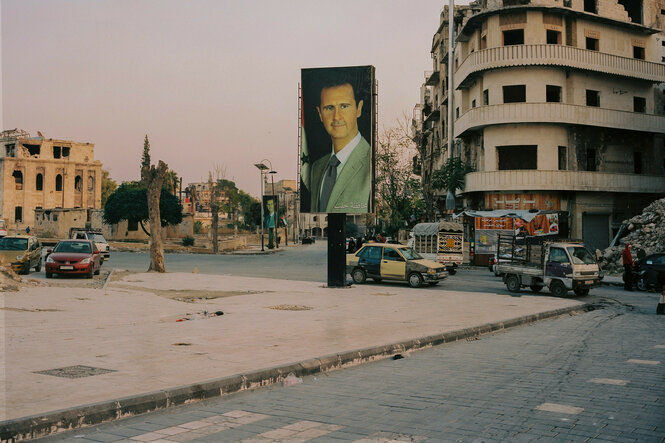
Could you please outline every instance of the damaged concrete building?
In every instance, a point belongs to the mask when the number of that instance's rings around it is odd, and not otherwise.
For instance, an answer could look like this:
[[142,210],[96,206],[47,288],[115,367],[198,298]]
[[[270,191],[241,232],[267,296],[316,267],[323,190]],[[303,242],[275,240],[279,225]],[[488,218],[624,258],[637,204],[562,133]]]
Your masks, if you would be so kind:
[[18,231],[35,225],[35,209],[73,208],[96,209],[101,208],[101,162],[94,159],[94,144],[55,139],[47,139],[40,134],[32,138],[29,133],[20,129],[0,132],[0,218],[4,219],[10,229]]
[[[450,155],[461,158],[475,169],[466,176],[464,189],[459,192],[458,205],[470,209],[530,209],[558,211],[561,235],[584,240],[591,248],[606,248],[622,221],[641,212],[650,203],[665,193],[665,0],[482,0],[457,8],[454,13],[455,45],[452,58],[448,50],[448,7],[444,7],[432,44],[433,71],[427,73],[414,117],[422,155],[413,161],[433,202],[445,200],[445,190],[427,189],[431,175]],[[453,116],[454,142],[448,153],[448,62],[453,63]]]

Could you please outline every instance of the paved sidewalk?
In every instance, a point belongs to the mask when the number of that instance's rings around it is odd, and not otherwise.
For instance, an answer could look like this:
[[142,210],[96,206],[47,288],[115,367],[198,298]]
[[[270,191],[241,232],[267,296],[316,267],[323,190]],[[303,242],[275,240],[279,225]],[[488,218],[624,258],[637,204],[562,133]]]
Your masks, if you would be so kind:
[[413,290],[405,285],[363,285],[340,289],[326,288],[322,283],[181,273],[158,274],[114,272],[103,289],[48,287],[25,287],[19,292],[1,293],[3,315],[0,319],[4,352],[0,418],[0,441],[20,435],[33,436],[188,401],[281,381],[290,372],[300,375],[327,370],[471,336],[569,312],[585,310],[583,302],[523,292],[514,296],[502,290],[495,294],[448,291],[444,280],[439,286]]

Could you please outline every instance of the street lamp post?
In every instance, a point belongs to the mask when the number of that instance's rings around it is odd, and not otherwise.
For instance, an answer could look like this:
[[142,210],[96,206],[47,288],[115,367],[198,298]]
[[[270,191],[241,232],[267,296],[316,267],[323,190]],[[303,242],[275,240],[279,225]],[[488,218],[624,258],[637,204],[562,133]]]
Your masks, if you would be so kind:
[[[254,165],[261,171],[261,237],[262,251],[264,251],[264,220],[263,216],[264,212],[263,203],[264,179],[264,174],[267,173],[271,174],[272,191],[272,195],[275,196],[274,189],[274,175],[277,171],[273,169],[271,161],[267,159],[263,159],[262,161]],[[273,228],[272,234],[275,235],[277,229]],[[263,162],[267,162],[271,167],[266,166]],[[275,214],[275,219],[276,219],[278,214]],[[275,221],[278,226],[277,220]],[[268,245],[271,247],[271,244]],[[278,243],[276,242],[278,247]]]
[[264,177],[264,171],[268,169],[266,165],[262,163],[258,163],[254,165],[260,170],[261,190],[261,202],[260,200],[261,206],[261,251],[264,252],[264,221],[263,216],[264,212],[263,205],[263,199]]

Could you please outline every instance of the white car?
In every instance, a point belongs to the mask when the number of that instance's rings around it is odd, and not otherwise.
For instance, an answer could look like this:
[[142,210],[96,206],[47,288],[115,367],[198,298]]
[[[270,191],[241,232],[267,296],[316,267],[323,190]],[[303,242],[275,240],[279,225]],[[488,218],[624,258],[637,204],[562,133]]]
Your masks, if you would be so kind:
[[93,241],[97,245],[104,260],[110,259],[110,249],[109,245],[104,237],[101,233],[86,231],[77,231],[72,234],[72,239],[84,239]]

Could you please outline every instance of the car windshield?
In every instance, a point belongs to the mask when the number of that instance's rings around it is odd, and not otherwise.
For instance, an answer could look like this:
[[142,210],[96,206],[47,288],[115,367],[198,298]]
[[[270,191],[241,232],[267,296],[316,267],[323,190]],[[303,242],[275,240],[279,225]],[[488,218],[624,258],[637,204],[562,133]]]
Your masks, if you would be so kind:
[[0,240],[0,250],[19,250],[23,251],[28,249],[28,239],[18,238],[9,238],[5,237]]
[[86,242],[59,242],[56,246],[53,252],[68,253],[91,253],[90,243]]
[[91,240],[92,240],[97,243],[107,243],[103,235],[101,234],[96,234],[92,233],[94,234],[89,234],[90,241]]
[[408,260],[418,260],[424,258],[412,249],[408,248],[401,248],[400,251],[404,257]]
[[568,247],[567,250],[572,259],[573,264],[592,264],[596,263],[594,257],[590,254],[586,248],[582,247]]

